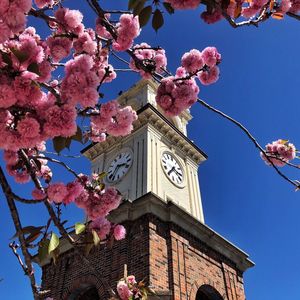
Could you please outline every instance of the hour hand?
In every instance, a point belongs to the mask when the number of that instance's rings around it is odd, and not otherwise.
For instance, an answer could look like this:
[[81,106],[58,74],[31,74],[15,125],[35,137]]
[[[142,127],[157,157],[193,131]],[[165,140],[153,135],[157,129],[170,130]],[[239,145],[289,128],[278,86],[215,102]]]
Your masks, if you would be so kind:
[[168,172],[167,174],[170,175],[175,169],[173,166]]

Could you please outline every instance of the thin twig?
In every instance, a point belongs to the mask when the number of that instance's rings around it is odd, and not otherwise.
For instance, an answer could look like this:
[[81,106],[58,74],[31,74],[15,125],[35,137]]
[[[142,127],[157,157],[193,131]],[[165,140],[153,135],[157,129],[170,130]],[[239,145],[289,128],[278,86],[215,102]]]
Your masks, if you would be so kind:
[[17,234],[19,239],[22,252],[25,260],[26,266],[26,271],[25,273],[28,277],[30,281],[31,287],[34,297],[34,299],[38,300],[39,299],[35,276],[32,265],[31,256],[27,248],[25,238],[22,229],[23,229],[18,212],[17,208],[15,204],[11,188],[6,178],[1,166],[0,167],[0,182],[4,195],[5,195],[10,212],[15,228]]
[[295,19],[299,21],[300,21],[300,16],[296,14],[289,12],[285,13],[290,17]]
[[47,160],[54,163],[58,164],[62,166],[68,171],[73,174],[76,178],[80,179],[80,178],[76,172],[70,167],[65,163],[61,161],[50,157],[44,156],[31,156],[33,157],[28,157],[31,158],[42,159]]
[[26,199],[12,192],[12,194],[15,200],[22,203],[27,204],[38,204],[43,202],[44,200],[45,199],[40,200],[30,199]]
[[[255,146],[257,148],[262,152],[265,153],[265,151],[246,127],[245,127],[239,122],[221,111],[213,107],[201,99],[198,99],[197,102],[201,104],[201,105],[214,112],[233,123],[237,126],[245,133]],[[271,159],[266,155],[266,157],[270,164],[281,177],[290,183],[297,188],[299,188],[300,187],[299,183],[296,182],[287,177],[286,175],[279,170],[277,166],[275,166]]]

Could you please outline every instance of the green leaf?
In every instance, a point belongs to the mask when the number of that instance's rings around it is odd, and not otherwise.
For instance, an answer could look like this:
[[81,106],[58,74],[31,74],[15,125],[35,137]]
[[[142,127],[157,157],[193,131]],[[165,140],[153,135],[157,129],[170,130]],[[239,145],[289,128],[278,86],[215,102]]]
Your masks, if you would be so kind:
[[129,0],[128,5],[128,10],[132,10],[137,4],[140,0]]
[[78,235],[83,232],[84,232],[86,228],[85,224],[83,224],[78,222],[76,223],[75,224],[75,233]]
[[59,136],[54,138],[53,139],[53,144],[54,150],[58,153],[60,153],[65,147],[66,149],[66,138]]
[[40,75],[39,67],[37,63],[32,63],[27,67],[27,71],[34,73],[38,75]]
[[38,258],[40,262],[41,262],[47,258],[48,256],[48,250],[50,242],[51,241],[47,239],[40,242],[38,252]]
[[59,238],[53,231],[52,233],[48,249],[48,252],[49,254],[55,250],[59,245]]
[[59,256],[60,252],[59,248],[56,248],[55,250],[50,253],[50,255],[53,260],[53,261],[55,265]]
[[133,12],[134,16],[139,15],[142,10],[143,9],[146,2],[146,0],[139,0],[137,4],[135,6],[133,10]]
[[169,14],[174,14],[174,12],[175,12],[173,7],[172,7],[170,3],[163,2],[163,4],[166,10]]
[[21,51],[20,50],[15,48],[11,48],[12,53],[14,54],[19,61],[21,63],[25,62],[29,57],[29,54]]
[[79,142],[82,143],[83,136],[81,128],[78,126],[77,125],[77,130],[75,134],[75,135],[72,136],[71,139]]
[[93,240],[95,246],[99,245],[100,241],[101,241],[96,231],[94,230],[92,230]]
[[160,10],[158,9],[156,9],[153,16],[152,21],[152,25],[153,29],[157,32],[159,28],[161,28],[163,26],[164,22],[163,16]]
[[139,22],[141,27],[145,26],[148,22],[151,16],[152,12],[152,5],[151,7],[150,5],[146,7],[142,9],[142,10],[139,14]]

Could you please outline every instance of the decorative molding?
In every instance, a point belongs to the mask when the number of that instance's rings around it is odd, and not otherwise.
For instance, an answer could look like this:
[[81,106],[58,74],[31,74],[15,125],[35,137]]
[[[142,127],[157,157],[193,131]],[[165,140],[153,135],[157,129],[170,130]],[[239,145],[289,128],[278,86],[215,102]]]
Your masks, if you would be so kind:
[[249,255],[237,247],[206,225],[202,223],[181,207],[171,201],[167,202],[150,192],[149,193],[132,202],[124,202],[119,208],[112,212],[111,217],[112,220],[117,223],[121,223],[125,221],[133,221],[141,217],[146,214],[152,214],[156,216],[164,222],[170,222],[175,224],[194,236],[212,249],[221,254],[234,264],[239,271],[244,272],[249,268],[254,266],[254,263],[249,259]]
[[[156,129],[164,135],[171,143],[175,143],[178,148],[187,156],[191,158],[196,164],[199,164],[207,159],[207,155],[201,150],[190,140],[177,128],[158,111],[155,107],[148,103],[141,109],[137,112],[138,116],[138,120],[133,123],[134,129],[131,135],[135,133],[139,129],[146,125],[150,124]],[[108,136],[106,141],[99,143],[95,143],[88,146],[80,152],[92,161],[98,156],[109,149],[112,150],[112,146],[125,141],[128,137],[118,137]]]

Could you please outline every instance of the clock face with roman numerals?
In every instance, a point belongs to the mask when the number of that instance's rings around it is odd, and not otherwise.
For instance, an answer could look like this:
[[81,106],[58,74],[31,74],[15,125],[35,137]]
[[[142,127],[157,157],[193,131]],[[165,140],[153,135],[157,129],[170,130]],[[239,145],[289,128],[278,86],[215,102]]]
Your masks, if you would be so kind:
[[123,178],[130,168],[132,164],[132,154],[128,151],[120,153],[116,156],[114,160],[112,160],[107,172],[107,180],[110,182],[116,182]]
[[173,155],[168,152],[164,152],[161,159],[163,168],[165,173],[171,182],[177,185],[181,186],[183,183],[183,171],[181,167],[178,162]]

